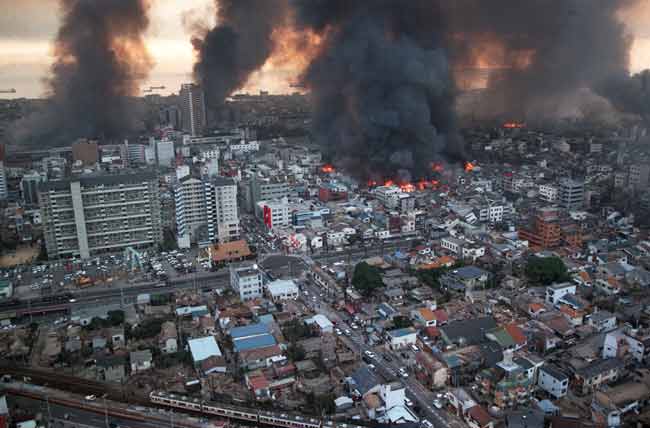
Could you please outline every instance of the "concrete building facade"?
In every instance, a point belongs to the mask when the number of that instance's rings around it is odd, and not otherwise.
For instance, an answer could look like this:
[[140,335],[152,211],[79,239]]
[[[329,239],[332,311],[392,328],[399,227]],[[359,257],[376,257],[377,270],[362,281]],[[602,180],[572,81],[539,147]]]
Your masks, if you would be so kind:
[[38,194],[47,252],[49,258],[76,256],[86,258],[99,253],[118,250],[128,247],[144,247],[158,244],[162,239],[159,187],[158,177],[153,173],[143,173],[120,175],[96,175],[82,176],[42,183]]

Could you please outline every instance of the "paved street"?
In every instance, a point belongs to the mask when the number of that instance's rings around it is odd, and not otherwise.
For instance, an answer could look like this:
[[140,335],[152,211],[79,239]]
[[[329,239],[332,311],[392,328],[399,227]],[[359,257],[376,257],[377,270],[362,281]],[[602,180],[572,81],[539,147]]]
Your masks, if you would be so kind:
[[[323,300],[322,291],[314,283],[307,281],[304,286],[316,311],[323,314],[336,323],[337,328],[350,331],[350,335],[339,336],[353,351],[362,356],[365,351],[372,351],[377,355],[372,364],[380,375],[388,380],[398,379],[406,388],[407,396],[419,406],[422,416],[431,422],[437,428],[460,428],[466,426],[462,421],[442,410],[433,407],[434,394],[425,388],[411,376],[404,378],[399,375],[398,370],[406,365],[401,363],[401,358],[397,355],[384,349],[383,346],[373,347],[367,345],[360,329],[352,329],[339,313]],[[386,359],[387,355],[390,361]]]

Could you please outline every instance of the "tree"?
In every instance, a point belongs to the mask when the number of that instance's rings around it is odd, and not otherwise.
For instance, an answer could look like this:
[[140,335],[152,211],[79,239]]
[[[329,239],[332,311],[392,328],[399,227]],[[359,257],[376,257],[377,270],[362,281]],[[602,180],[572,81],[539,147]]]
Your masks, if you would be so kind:
[[107,313],[108,317],[108,321],[110,325],[115,327],[118,326],[122,325],[124,323],[125,317],[124,311],[120,310],[116,310],[114,311],[110,311]]
[[352,281],[352,285],[363,295],[367,297],[373,294],[375,290],[384,286],[379,269],[370,265],[365,262],[361,262],[355,266]]
[[530,283],[537,285],[549,285],[553,283],[561,282],[569,280],[570,278],[565,265],[559,257],[530,257],[528,260],[524,271],[526,276]]
[[393,319],[393,324],[395,329],[411,327],[413,324],[411,320],[407,317],[400,315],[399,316],[395,316]]
[[302,321],[298,319],[293,319],[286,323],[283,327],[282,332],[284,336],[289,342],[294,342],[305,338],[314,337],[314,331],[311,326],[306,324]]
[[306,355],[304,348],[300,345],[293,342],[288,346],[287,351],[287,356],[290,360],[295,361],[300,361],[305,359]]

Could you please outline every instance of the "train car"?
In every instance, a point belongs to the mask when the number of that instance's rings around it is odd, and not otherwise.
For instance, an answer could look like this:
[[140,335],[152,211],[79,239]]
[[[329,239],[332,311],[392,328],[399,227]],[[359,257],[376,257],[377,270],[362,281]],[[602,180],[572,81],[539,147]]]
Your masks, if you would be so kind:
[[212,402],[204,402],[198,399],[170,393],[160,392],[152,392],[150,395],[150,401],[155,404],[207,414],[273,426],[291,428],[364,428],[361,427],[333,421],[329,420],[322,420],[301,415],[266,411]]

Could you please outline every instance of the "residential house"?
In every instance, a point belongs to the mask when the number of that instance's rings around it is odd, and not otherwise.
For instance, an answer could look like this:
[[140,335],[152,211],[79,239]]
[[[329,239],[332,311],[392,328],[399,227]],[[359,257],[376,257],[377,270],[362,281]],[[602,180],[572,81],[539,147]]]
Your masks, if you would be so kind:
[[462,346],[478,344],[487,341],[485,334],[497,327],[496,322],[493,317],[484,317],[450,322],[439,328],[441,336],[447,345],[453,344]]
[[557,399],[564,397],[568,391],[569,377],[559,369],[552,365],[548,364],[543,366],[539,369],[539,373],[537,385],[542,389]]
[[392,330],[386,332],[390,348],[394,350],[403,348],[411,345],[415,345],[417,341],[417,333],[415,329],[411,327]]
[[567,294],[571,294],[575,295],[576,291],[576,285],[573,283],[566,282],[564,283],[559,283],[550,285],[546,289],[546,302],[557,307],[559,300]]
[[97,357],[95,368],[95,376],[98,381],[111,382],[122,382],[126,377],[126,361],[125,357],[121,356],[110,355],[110,356]]
[[598,389],[601,385],[610,383],[615,381],[619,378],[625,362],[618,358],[610,358],[608,359],[600,359],[592,361],[585,366],[576,370],[575,374],[576,382],[576,387],[580,393],[586,394]]
[[176,327],[175,323],[171,321],[167,321],[162,324],[158,342],[160,350],[164,353],[174,353],[178,351],[177,335],[178,336]]
[[605,332],[613,330],[616,328],[617,322],[616,316],[608,311],[601,310],[594,313],[588,317],[588,325],[592,326],[596,331],[601,332]]
[[131,374],[134,374],[151,369],[153,366],[153,358],[151,350],[143,350],[141,351],[136,351],[130,352],[129,359],[130,360]]
[[465,421],[470,428],[494,428],[494,421],[489,414],[485,408],[479,405],[477,405],[470,408],[467,412],[465,416]]

